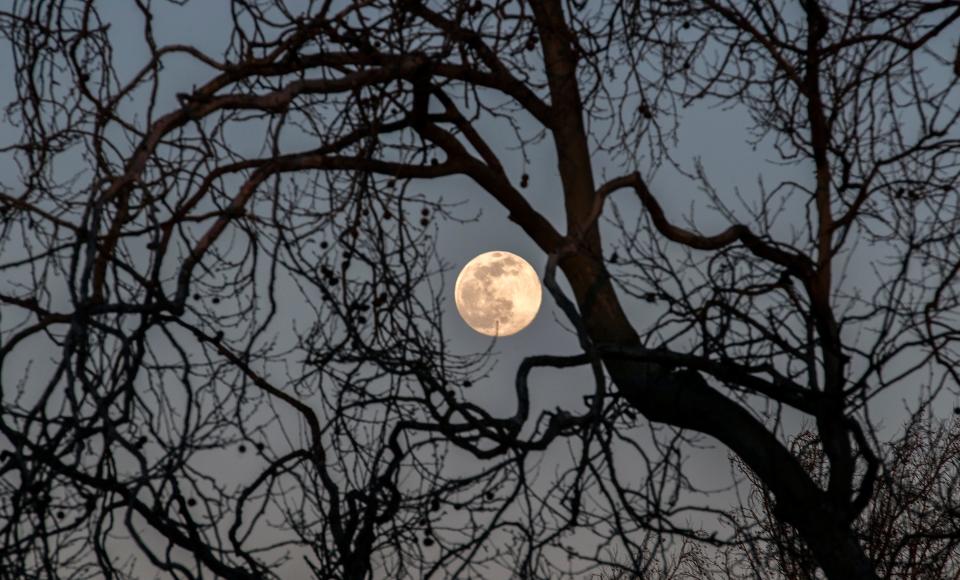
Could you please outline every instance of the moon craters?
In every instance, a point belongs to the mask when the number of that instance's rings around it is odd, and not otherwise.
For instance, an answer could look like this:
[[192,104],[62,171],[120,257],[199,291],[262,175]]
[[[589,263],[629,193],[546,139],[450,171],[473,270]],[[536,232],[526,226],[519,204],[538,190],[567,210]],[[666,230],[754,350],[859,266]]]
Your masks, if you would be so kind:
[[455,297],[458,310],[467,324],[480,333],[490,336],[507,336],[520,331],[531,322],[539,309],[541,298],[541,290],[538,276],[531,266],[521,258],[508,252],[494,251],[477,256],[464,267],[457,279]]

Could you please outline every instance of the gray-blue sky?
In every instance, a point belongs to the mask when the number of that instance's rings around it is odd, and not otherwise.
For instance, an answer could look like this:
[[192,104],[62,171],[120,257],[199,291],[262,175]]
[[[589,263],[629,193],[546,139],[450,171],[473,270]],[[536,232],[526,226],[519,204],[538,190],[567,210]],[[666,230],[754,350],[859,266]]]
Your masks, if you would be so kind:
[[[460,177],[415,184],[426,197],[461,204],[456,211],[465,217],[480,215],[478,220],[452,226],[440,223],[437,235],[443,259],[450,269],[446,274],[444,328],[453,352],[469,353],[489,348],[491,340],[472,331],[457,317],[452,298],[454,273],[473,256],[491,250],[508,250],[524,257],[542,272],[547,258],[522,230],[507,219],[507,211],[471,182]],[[743,110],[724,110],[700,104],[681,111],[679,139],[671,154],[690,170],[698,159],[718,190],[732,193],[737,188],[750,200],[760,176],[769,183],[788,178],[808,183],[813,178],[809,167],[775,165],[769,150],[747,146],[749,119]],[[563,317],[547,293],[538,320],[518,335],[497,341],[493,346],[496,365],[488,377],[467,392],[468,399],[498,414],[511,414],[514,407],[513,384],[516,368],[524,357],[537,354],[571,354],[578,351],[576,338],[557,321]],[[528,165],[520,155],[508,153],[512,141],[510,131],[502,124],[492,122],[481,127],[484,137],[506,154],[501,157],[507,171],[518,182],[522,173],[530,174],[530,186],[524,192],[531,204],[561,231],[565,222],[557,163],[550,141],[530,148]],[[228,18],[222,2],[193,2],[181,9],[160,10],[152,26],[162,43],[188,43],[218,55],[227,42]],[[697,227],[706,232],[717,231],[728,224],[718,213],[705,205],[704,196],[695,183],[665,165],[651,178],[651,185],[668,215],[679,221],[693,210]],[[582,396],[591,390],[591,376],[585,369],[557,371],[538,369],[532,382],[533,411],[556,407],[575,409],[582,407]],[[140,68],[147,54],[142,35],[143,21],[134,6],[118,3],[103,12],[111,21],[118,75],[128,77]],[[164,88],[158,99],[158,113],[176,106],[176,94],[206,80],[211,71],[182,56],[167,61],[162,75]],[[687,464],[689,475],[706,488],[729,479],[729,453],[720,447],[697,452]],[[259,467],[252,458],[248,465],[222,455],[210,457],[224,482],[245,482],[255,475]],[[902,400],[911,401],[911,392],[895,392],[877,402],[874,412],[893,431],[905,415]],[[625,298],[632,319],[640,330],[651,321],[657,307]],[[236,133],[236,141],[249,140],[249,151],[256,154],[263,142],[262,127],[251,125]],[[853,262],[849,275],[866,289],[876,283],[866,260]],[[595,158],[596,175],[611,177],[625,170],[604,157]],[[638,201],[626,195],[613,200],[627,217],[639,215]],[[280,318],[286,317],[292,325],[297,319],[297,300],[291,299],[281,310]],[[18,379],[24,368],[3,367],[0,380],[8,384]],[[8,46],[0,54],[0,70],[12,70]],[[12,83],[0,83],[0,101],[12,99]],[[8,158],[0,160],[0,171],[9,176],[16,173]],[[616,235],[611,227],[604,226],[610,250],[616,245]],[[453,469],[459,461],[466,467],[471,459],[454,454],[450,464]],[[49,364],[44,352],[36,352],[36,368]],[[142,102],[135,99],[124,106],[130,111],[137,110]],[[298,576],[306,571],[294,562],[290,574]],[[556,448],[550,452],[562,455],[567,451]],[[13,181],[4,177],[2,184],[10,186]],[[520,118],[521,127],[530,122]]]

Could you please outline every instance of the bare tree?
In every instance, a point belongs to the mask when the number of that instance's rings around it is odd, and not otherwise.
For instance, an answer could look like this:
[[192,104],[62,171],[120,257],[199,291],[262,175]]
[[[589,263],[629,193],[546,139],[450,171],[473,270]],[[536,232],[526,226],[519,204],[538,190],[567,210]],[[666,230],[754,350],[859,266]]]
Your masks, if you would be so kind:
[[[956,420],[946,425],[927,417],[914,417],[904,435],[885,450],[885,470],[868,505],[858,516],[857,528],[861,533],[861,541],[881,577],[912,579],[937,578],[957,578],[960,574],[960,536],[956,533],[957,506],[960,501],[960,425]],[[811,580],[818,577],[816,559],[795,531],[775,518],[775,505],[758,481],[752,501],[744,513],[747,519],[759,523],[769,541],[764,552],[744,551],[751,568],[761,577],[780,577],[799,580]],[[804,465],[822,484],[828,471],[827,460],[813,433],[805,431],[794,442],[794,449]]]
[[[771,515],[790,530],[829,579],[875,578],[886,568],[864,544],[864,515],[889,467],[871,407],[879,395],[897,392],[922,411],[957,390],[958,157],[957,2],[653,2],[371,0],[352,3],[233,0],[228,11],[229,44],[221,54],[159,37],[157,18],[177,18],[180,2],[133,1],[146,46],[143,63],[119,41],[109,5],[79,0],[23,0],[0,12],[0,23],[11,53],[16,97],[7,109],[7,158],[19,171],[2,179],[0,423],[4,449],[0,467],[0,570],[11,577],[133,576],[136,557],[176,578],[273,576],[295,559],[323,578],[486,576],[499,570],[524,578],[583,574],[623,559],[641,575],[669,556],[672,538],[721,546],[751,537],[733,511],[700,501],[710,484],[686,477],[683,456],[710,440],[730,450],[770,495]],[[583,349],[577,356],[531,356],[516,370],[516,412],[500,417],[464,398],[464,390],[485,377],[489,356],[450,353],[441,322],[443,267],[433,228],[464,218],[454,206],[417,192],[419,182],[463,176],[502,207],[548,258],[544,281]],[[754,192],[720,191],[701,166],[673,156],[684,106],[697,103],[742,111],[751,121],[752,144],[795,172],[762,174]],[[589,368],[593,391],[580,408],[532,412],[532,373],[540,367]],[[528,166],[527,151],[548,146],[556,156],[566,221],[560,232],[523,193],[542,167]],[[669,214],[651,175],[677,169],[701,195],[695,206],[730,224],[716,234]],[[208,459],[225,452],[257,457],[254,473],[237,486],[226,483]],[[790,446],[790,423],[806,420],[824,460],[812,465]],[[552,479],[536,476],[537,462],[557,448],[570,451]],[[631,314],[638,301],[658,310],[654,323],[640,327]],[[185,63],[206,76],[193,86],[169,72]],[[689,515],[716,517],[718,533],[701,534]],[[944,538],[960,533],[953,505],[945,513]],[[600,158],[623,174],[600,184]],[[490,136],[489,127],[513,127],[513,140]],[[519,149],[525,169],[518,173],[505,160]],[[465,454],[468,469],[446,465]]]
[[[859,514],[856,526],[860,533],[860,540],[881,577],[899,579],[960,578],[960,537],[956,533],[957,504],[960,500],[960,423],[955,420],[946,424],[927,416],[914,416],[902,436],[891,443],[885,451],[885,471],[876,481],[876,490],[867,507]],[[705,550],[695,542],[685,541],[675,550],[672,559],[641,576],[632,571],[633,563],[625,560],[607,569],[600,577],[623,579],[631,578],[684,579],[757,578],[795,580],[815,580],[822,577],[814,555],[797,531],[776,517],[776,501],[748,469],[746,474],[752,485],[740,513],[741,529],[753,531],[742,542]],[[822,486],[829,471],[827,460],[814,433],[805,430],[792,441],[791,448]]]

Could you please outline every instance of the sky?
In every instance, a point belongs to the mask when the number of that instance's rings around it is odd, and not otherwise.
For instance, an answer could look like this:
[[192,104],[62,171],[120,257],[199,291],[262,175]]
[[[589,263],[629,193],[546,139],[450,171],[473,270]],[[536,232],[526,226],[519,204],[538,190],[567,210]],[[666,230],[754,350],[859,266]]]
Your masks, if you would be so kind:
[[[513,383],[517,367],[525,357],[540,354],[574,354],[580,350],[574,337],[557,321],[563,318],[552,297],[545,292],[540,314],[529,327],[515,336],[494,341],[469,329],[453,308],[453,284],[457,271],[473,257],[487,251],[506,250],[525,258],[542,275],[547,258],[529,238],[507,218],[507,211],[466,179],[447,179],[417,184],[424,196],[459,204],[462,216],[480,215],[479,219],[461,224],[440,225],[436,235],[446,265],[444,327],[452,352],[473,353],[492,347],[495,366],[487,378],[469,390],[468,399],[497,414],[512,414],[514,406]],[[771,181],[777,178],[810,181],[808,167],[776,167],[769,163],[768,151],[746,146],[749,120],[744,112],[699,105],[683,110],[678,141],[672,153],[690,166],[698,159],[719,190],[752,192],[756,190],[758,174]],[[158,39],[165,43],[188,43],[218,55],[227,40],[228,21],[221,2],[193,2],[171,13],[160,11],[153,25]],[[509,175],[530,174],[530,187],[523,191],[530,202],[562,232],[564,220],[556,158],[549,143],[531,148],[528,167],[517,154],[502,156]],[[717,232],[726,225],[721,218],[703,206],[701,192],[683,176],[667,167],[658,172],[649,183],[669,216],[679,219],[696,206],[697,226],[705,233]],[[575,409],[582,407],[582,397],[592,389],[590,374],[585,369],[545,370],[537,370],[532,381],[533,416],[541,409],[557,407]],[[112,22],[111,36],[117,48],[116,64],[122,78],[138,68],[146,56],[139,14],[129,3],[117,2],[104,11]],[[687,463],[688,475],[706,487],[727,481],[731,467],[727,450],[717,447],[696,452]],[[207,79],[209,71],[176,57],[165,66],[165,88],[159,99],[161,111],[176,105],[175,94]],[[905,416],[904,403],[910,393],[891,393],[874,404],[874,415],[888,419],[883,424],[894,431]],[[225,481],[245,482],[258,472],[258,466],[219,456],[217,468]],[[623,297],[631,318],[638,329],[653,321],[657,311],[646,303]],[[491,124],[479,127],[485,138],[502,149],[512,144],[502,126]],[[624,193],[613,199],[627,217],[638,215],[637,202]],[[611,177],[619,171],[609,159],[597,158],[597,175]],[[854,263],[850,274],[870,284],[865,262]],[[0,81],[0,102],[8,102],[13,96],[13,83]],[[0,71],[12,70],[8,46],[0,47]],[[23,371],[8,366],[1,370],[0,379],[8,384]],[[296,299],[280,307],[292,322],[297,318]],[[247,128],[252,153],[260,146],[256,127]],[[449,468],[455,469],[459,461],[467,469],[471,459],[453,454]],[[11,175],[14,171],[8,158],[1,158],[0,174]],[[611,225],[603,226],[607,241],[617,239]],[[291,578],[306,572],[293,563]],[[11,139],[0,129],[0,146]],[[37,353],[37,366],[44,365],[42,353]]]

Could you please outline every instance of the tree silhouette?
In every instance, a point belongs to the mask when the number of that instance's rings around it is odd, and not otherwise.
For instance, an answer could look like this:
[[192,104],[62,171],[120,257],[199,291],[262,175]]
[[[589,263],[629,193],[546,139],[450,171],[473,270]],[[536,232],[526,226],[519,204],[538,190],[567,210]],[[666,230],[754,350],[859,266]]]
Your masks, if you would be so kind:
[[[886,449],[887,476],[876,480],[877,489],[869,504],[859,515],[857,525],[861,542],[882,578],[956,578],[960,572],[960,538],[955,532],[956,507],[960,493],[960,481],[956,468],[960,453],[960,424],[955,420],[948,424],[922,416],[914,416],[901,436]],[[797,531],[777,518],[775,502],[763,485],[747,472],[753,484],[740,511],[742,530],[752,532],[740,541],[707,551],[697,542],[685,540],[672,552],[672,558],[656,565],[645,577],[666,580],[694,579],[763,578],[790,580],[812,580],[821,577],[816,559]],[[790,445],[804,465],[821,483],[828,472],[827,460],[813,432],[801,432]],[[600,578],[619,579],[636,578],[633,562],[623,560],[600,572]]]
[[[950,578],[960,576],[960,537],[956,533],[957,504],[960,500],[960,479],[956,468],[960,457],[960,423],[941,424],[919,415],[909,423],[903,437],[892,443],[886,451],[885,477],[878,479],[873,497],[858,517],[857,526],[865,549],[882,578]],[[818,577],[816,560],[796,532],[776,519],[774,502],[762,492],[763,486],[757,483],[755,500],[745,512],[747,518],[758,523],[770,540],[766,547],[773,552],[773,558],[746,551],[752,566],[747,567],[761,577],[775,576],[799,580],[812,580]],[[828,472],[827,460],[812,433],[801,433],[794,442],[793,448],[803,464],[821,483]]]
[[[301,563],[319,577],[575,577],[626,558],[643,575],[676,537],[700,545],[763,540],[730,511],[702,502],[712,484],[689,478],[684,457],[706,441],[720,442],[769,495],[772,513],[830,579],[877,578],[882,567],[864,547],[863,515],[889,472],[880,429],[870,410],[880,395],[896,394],[927,412],[957,389],[958,158],[957,2],[693,2],[378,0],[350,3],[233,0],[224,22],[200,23],[196,44],[169,42],[157,33],[158,18],[178,18],[182,1],[133,3],[143,58],[125,44],[108,6],[80,0],[23,0],[0,12],[16,95],[8,107],[0,229],[0,446],[0,569],[9,577],[136,577],[138,560],[177,578],[282,576],[285,564]],[[417,191],[423,180],[464,177],[503,208],[546,257],[545,283],[583,352],[529,357],[516,370],[514,414],[499,416],[463,396],[488,371],[489,354],[452,354],[444,336],[436,228],[463,218],[450,204]],[[699,104],[748,115],[752,145],[794,172],[763,174],[751,193],[715,187],[702,166],[674,156],[684,107]],[[535,411],[533,372],[544,367],[589,369],[595,381],[581,408]],[[716,234],[674,213],[653,172],[676,170],[698,194],[695,207],[727,222]],[[555,168],[566,222],[558,229],[523,191]],[[790,424],[805,421],[824,460],[812,465],[790,445]],[[202,48],[202,25],[227,27],[230,44],[219,54]],[[548,478],[537,475],[537,465],[558,448],[569,455]],[[936,532],[946,538],[960,535],[955,503]],[[528,150],[550,148],[557,167],[529,165]],[[215,456],[251,471],[228,481]],[[703,533],[690,514],[717,518],[717,532]],[[656,314],[650,324],[637,322],[637,304]],[[621,176],[602,180],[601,160]],[[178,65],[205,75],[180,79]],[[522,173],[505,161],[520,154]]]

